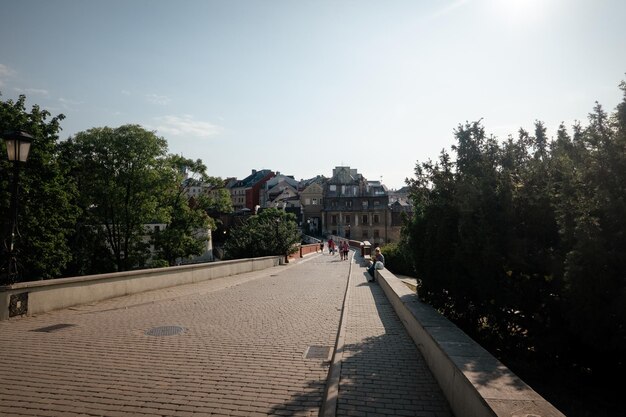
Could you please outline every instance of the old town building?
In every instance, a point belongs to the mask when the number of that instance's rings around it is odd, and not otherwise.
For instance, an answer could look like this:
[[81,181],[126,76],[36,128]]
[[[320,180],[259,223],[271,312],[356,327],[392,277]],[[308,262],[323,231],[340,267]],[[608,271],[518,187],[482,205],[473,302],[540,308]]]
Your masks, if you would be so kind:
[[235,212],[239,212],[244,210],[250,212],[254,212],[255,208],[260,205],[260,196],[261,190],[264,186],[265,182],[274,177],[275,173],[270,170],[265,169],[263,170],[252,170],[251,175],[231,185],[230,190],[231,199]]
[[345,166],[334,168],[332,177],[324,184],[322,220],[322,227],[323,233],[353,240],[369,241],[376,245],[390,242],[392,237],[400,233],[392,233],[392,218],[389,206],[389,198],[386,187],[378,181],[369,181],[355,170]]
[[300,193],[300,198],[303,216],[303,229],[305,233],[315,236],[318,236],[322,234],[322,227],[324,186],[325,178],[321,176],[318,176],[310,180],[304,181],[302,185],[303,189]]

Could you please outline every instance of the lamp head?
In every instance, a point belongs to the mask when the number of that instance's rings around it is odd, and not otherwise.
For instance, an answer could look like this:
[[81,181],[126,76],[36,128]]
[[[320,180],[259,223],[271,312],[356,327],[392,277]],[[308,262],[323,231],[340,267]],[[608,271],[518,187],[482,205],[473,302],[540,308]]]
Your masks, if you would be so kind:
[[33,140],[33,136],[26,132],[21,130],[8,132],[3,135],[6,144],[8,157],[9,161],[15,161],[26,162],[29,154],[31,144]]

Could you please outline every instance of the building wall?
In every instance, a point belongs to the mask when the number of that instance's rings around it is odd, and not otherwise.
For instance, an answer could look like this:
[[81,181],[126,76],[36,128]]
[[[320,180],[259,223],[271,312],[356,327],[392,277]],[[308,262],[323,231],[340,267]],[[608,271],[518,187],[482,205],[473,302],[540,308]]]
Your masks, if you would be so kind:
[[303,227],[306,232],[317,235],[321,234],[323,229],[322,225],[323,213],[323,205],[324,199],[323,188],[318,184],[312,184],[300,193],[300,199],[303,215]]
[[230,189],[231,200],[234,210],[240,210],[247,207],[246,202],[247,195],[245,187],[234,187]]
[[390,235],[391,219],[389,205],[389,197],[384,186],[378,181],[368,181],[354,169],[347,167],[336,167],[330,180],[324,185],[323,224],[324,233],[357,240],[366,240],[376,244],[381,244],[390,241]]
[[389,213],[385,205],[377,209],[357,209],[353,210],[344,208],[340,210],[338,209],[332,209],[324,210],[324,229],[326,233],[356,240],[364,241],[366,240],[376,244],[381,244],[389,241],[391,234],[391,229]]
[[274,177],[276,175],[272,172],[270,172],[246,190],[246,198],[245,207],[253,211],[257,205],[260,205],[260,191],[264,186],[265,182]]

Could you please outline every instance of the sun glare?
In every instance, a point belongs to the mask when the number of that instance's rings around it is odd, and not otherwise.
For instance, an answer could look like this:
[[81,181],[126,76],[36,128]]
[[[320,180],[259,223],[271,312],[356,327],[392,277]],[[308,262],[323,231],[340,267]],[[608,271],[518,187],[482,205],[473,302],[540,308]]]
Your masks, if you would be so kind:
[[494,2],[499,15],[510,22],[518,24],[535,22],[541,20],[545,15],[547,11],[546,9],[551,0],[495,0]]

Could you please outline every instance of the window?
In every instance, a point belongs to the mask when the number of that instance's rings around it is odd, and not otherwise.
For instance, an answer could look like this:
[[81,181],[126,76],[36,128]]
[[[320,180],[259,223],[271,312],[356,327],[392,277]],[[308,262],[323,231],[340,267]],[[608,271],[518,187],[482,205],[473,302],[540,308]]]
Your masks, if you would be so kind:
[[369,206],[368,201],[362,201],[362,208],[366,210],[367,210]]
[[305,198],[305,205],[307,205],[307,206],[311,204],[311,199],[307,198]]
[[352,202],[353,204],[352,200],[348,200],[347,202],[346,200],[346,206],[347,208],[351,208],[352,206]]
[[375,231],[374,229],[373,235],[374,233],[373,237],[375,238],[379,238],[380,237],[379,234],[379,230],[377,229]]
[[315,198],[313,198],[312,201],[312,205],[318,205],[318,200]]
[[336,192],[336,185],[332,184],[330,185],[329,186],[329,190],[334,192],[335,190]]
[[331,218],[331,223],[332,225],[336,225],[337,223],[337,215],[332,215]]
[[362,218],[362,224],[366,224],[364,225],[368,224],[368,215],[363,215]]
[[335,201],[331,201],[331,208],[336,208],[337,204],[337,202]]
[[369,236],[368,237],[368,232],[367,230],[363,230],[362,233],[362,238],[368,238]]
[[346,215],[345,218],[345,222],[346,224],[350,224],[351,222],[351,217],[350,215]]
[[380,206],[380,201],[378,200],[374,200],[374,206],[376,207]]
[[377,224],[378,222],[379,224],[379,215],[375,214],[374,216],[373,214],[373,223]]

